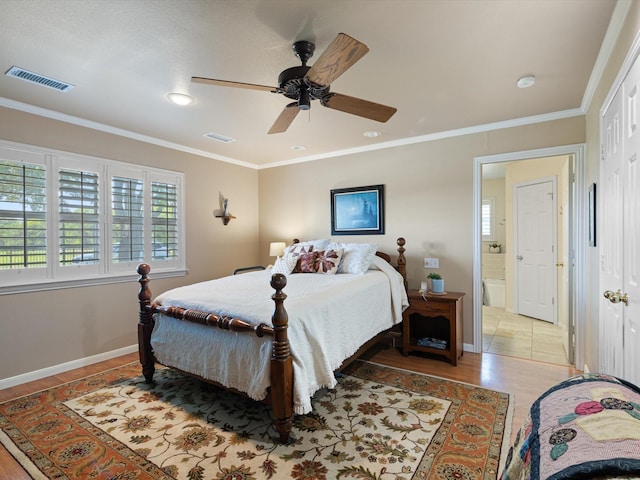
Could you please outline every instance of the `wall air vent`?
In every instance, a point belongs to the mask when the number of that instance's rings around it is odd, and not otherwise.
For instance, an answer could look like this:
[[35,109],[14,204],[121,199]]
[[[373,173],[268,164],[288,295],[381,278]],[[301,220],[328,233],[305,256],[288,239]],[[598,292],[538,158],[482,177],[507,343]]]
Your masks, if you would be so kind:
[[57,90],[57,91],[66,92],[73,88],[74,85],[57,80],[32,72],[26,70],[16,66],[12,66],[5,74],[5,75],[26,81],[40,85]]
[[212,132],[204,134],[205,137],[221,142],[226,143],[230,143],[236,141],[236,139],[219,134],[217,133]]

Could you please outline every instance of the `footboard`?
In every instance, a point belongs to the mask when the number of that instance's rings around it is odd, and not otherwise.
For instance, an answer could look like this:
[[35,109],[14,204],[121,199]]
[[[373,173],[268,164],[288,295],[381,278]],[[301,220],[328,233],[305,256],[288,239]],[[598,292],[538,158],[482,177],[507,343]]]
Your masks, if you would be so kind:
[[138,294],[139,308],[138,336],[139,356],[143,374],[147,383],[152,383],[155,370],[155,360],[151,344],[151,336],[154,326],[153,313],[160,313],[173,318],[236,332],[251,332],[259,337],[268,336],[273,338],[271,365],[271,399],[277,430],[282,443],[288,442],[292,424],[293,410],[293,369],[287,332],[288,324],[288,316],[283,304],[287,295],[282,291],[286,285],[286,277],[281,274],[274,274],[271,279],[271,285],[275,292],[272,296],[275,306],[271,326],[263,323],[256,325],[240,319],[197,310],[156,304],[151,302],[152,295],[149,285],[150,265],[141,263],[137,269],[139,276],[140,289]]

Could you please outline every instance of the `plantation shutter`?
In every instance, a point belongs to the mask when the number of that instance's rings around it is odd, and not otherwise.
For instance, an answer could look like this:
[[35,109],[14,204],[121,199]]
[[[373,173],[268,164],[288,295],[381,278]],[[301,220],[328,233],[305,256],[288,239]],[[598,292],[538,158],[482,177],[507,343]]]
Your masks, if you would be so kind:
[[483,199],[482,202],[481,220],[482,236],[482,241],[489,241],[494,240],[495,224],[494,201],[491,197],[491,199]]
[[59,172],[59,185],[58,189],[59,199],[59,256],[61,265],[69,265],[75,263],[96,263],[100,262],[99,209],[98,173],[63,169]]
[[42,267],[47,265],[46,244],[47,239],[46,216],[46,188],[45,167],[41,165],[30,164],[1,160],[0,165],[0,269],[12,269]]
[[112,243],[113,247],[112,258],[113,262],[124,262],[137,261],[143,258],[144,248],[144,235],[143,230],[144,222],[143,199],[143,180],[114,176],[111,183],[112,213]]
[[178,233],[177,187],[175,184],[153,181],[152,186],[151,204],[152,212],[152,260],[177,259]]

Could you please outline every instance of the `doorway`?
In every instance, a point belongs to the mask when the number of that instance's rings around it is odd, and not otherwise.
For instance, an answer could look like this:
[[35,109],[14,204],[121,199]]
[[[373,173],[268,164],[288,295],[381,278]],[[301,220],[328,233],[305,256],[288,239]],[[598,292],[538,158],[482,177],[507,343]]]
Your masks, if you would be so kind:
[[[584,247],[576,240],[583,235],[585,227],[584,191],[581,187],[584,183],[584,147],[580,145],[567,146],[474,158],[474,352],[483,352],[483,323],[497,323],[496,315],[508,318],[510,322],[520,322],[518,328],[530,329],[532,342],[548,340],[550,333],[561,337],[560,351],[566,351],[570,364],[579,365],[583,364],[584,301],[585,282],[581,273],[584,269]],[[527,163],[546,161],[556,165],[562,160],[551,157],[566,157],[565,181],[557,189],[560,214],[553,226],[558,229],[557,244],[554,248],[553,266],[557,268],[557,285],[553,300],[559,326],[555,334],[544,328],[553,326],[519,314],[517,296],[518,286],[515,280],[518,260],[515,249],[514,194],[514,185],[527,181]],[[497,225],[503,228],[503,236],[490,244],[482,236],[483,170],[507,170],[510,165],[512,170],[505,191],[505,216],[496,218]],[[504,259],[504,274],[505,292],[504,307],[487,306],[484,281],[486,274],[483,270],[483,256],[486,260],[489,245],[497,243],[502,245]],[[549,176],[536,166],[532,170],[540,173],[539,177]],[[511,331],[511,337],[523,339],[515,332]],[[549,357],[539,356],[535,359],[549,361]],[[484,311],[490,316],[483,322]],[[514,330],[511,324],[506,329]],[[497,259],[491,256],[492,261]]]

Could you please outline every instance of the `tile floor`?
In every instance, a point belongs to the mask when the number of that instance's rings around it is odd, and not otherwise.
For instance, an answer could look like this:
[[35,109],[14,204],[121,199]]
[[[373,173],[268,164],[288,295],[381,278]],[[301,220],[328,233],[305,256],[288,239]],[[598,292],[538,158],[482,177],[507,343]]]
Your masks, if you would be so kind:
[[486,352],[562,365],[569,365],[563,344],[561,329],[557,326],[544,321],[506,312],[503,308],[483,306],[483,351]]

